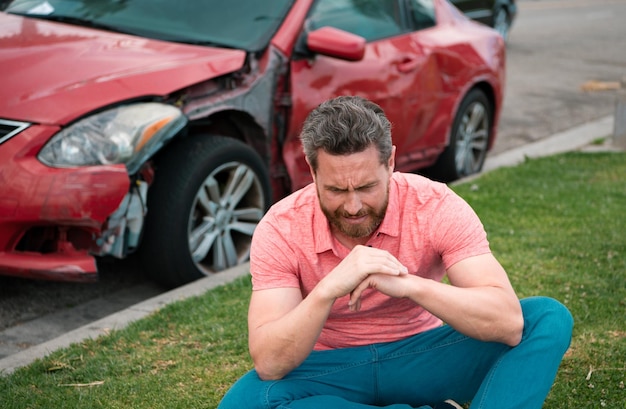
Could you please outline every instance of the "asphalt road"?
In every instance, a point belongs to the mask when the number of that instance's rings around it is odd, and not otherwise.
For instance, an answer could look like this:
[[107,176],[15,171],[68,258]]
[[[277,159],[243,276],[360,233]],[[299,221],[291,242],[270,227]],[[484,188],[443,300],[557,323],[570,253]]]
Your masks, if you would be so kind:
[[[617,97],[626,99],[626,26],[622,23],[626,15],[626,0],[518,0],[520,10],[511,32],[508,45],[506,97],[499,128],[499,137],[492,153],[494,155],[546,138],[554,134],[614,114]],[[0,359],[156,295],[165,291],[140,275],[133,259],[118,263],[104,263],[100,282],[95,284],[56,283],[0,277]]]
[[[617,96],[626,98],[626,28],[623,22],[626,17],[626,0],[518,0],[519,12],[511,32],[507,49],[507,75],[505,100],[499,128],[499,135],[492,154],[496,154],[518,146],[544,138],[556,133],[614,113]],[[616,83],[621,86],[617,89],[602,89],[615,87]]]

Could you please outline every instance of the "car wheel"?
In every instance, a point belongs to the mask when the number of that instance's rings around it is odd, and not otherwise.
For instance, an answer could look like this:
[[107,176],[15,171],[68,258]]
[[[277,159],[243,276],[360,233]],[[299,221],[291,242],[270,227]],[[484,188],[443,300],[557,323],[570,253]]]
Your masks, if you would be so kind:
[[508,39],[509,31],[510,31],[511,21],[507,11],[504,7],[500,7],[496,12],[494,16],[494,21],[493,28],[498,31],[505,41],[505,43]]
[[177,142],[157,158],[155,178],[148,195],[148,212],[140,250],[140,254],[145,272],[159,283],[169,287],[177,286],[243,263],[249,260],[252,233],[270,204],[271,194],[268,172],[261,158],[252,148],[235,139],[216,136],[199,135]]
[[426,173],[429,177],[445,182],[449,182],[473,174],[480,172],[484,163],[491,135],[493,121],[492,114],[492,107],[484,92],[478,89],[473,89],[463,99],[453,121],[449,143],[436,162]]

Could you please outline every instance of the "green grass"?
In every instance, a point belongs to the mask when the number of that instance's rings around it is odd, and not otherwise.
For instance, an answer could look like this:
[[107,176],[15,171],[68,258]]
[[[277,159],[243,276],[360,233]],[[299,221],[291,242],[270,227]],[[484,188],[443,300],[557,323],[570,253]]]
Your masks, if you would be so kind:
[[[532,160],[513,168],[498,169],[471,181],[452,186],[474,207],[485,224],[493,251],[507,270],[520,297],[547,295],[560,300],[569,307],[575,319],[574,337],[545,406],[552,409],[614,408],[623,409],[626,401],[625,375],[626,367],[626,153],[570,153],[552,157]],[[122,330],[57,351],[45,358],[0,379],[0,408],[215,408],[229,386],[252,366],[247,351],[246,317],[250,287],[249,279],[245,277],[228,285],[212,290],[201,296],[174,303]]]
[[556,298],[569,307],[575,319],[574,338],[545,406],[551,408],[610,408],[623,409],[626,401],[625,377],[626,367],[626,155],[622,153],[571,153],[532,161],[514,168],[501,169],[455,188],[476,210],[485,224],[494,253],[507,270],[520,297],[542,294]]
[[5,378],[0,378],[0,408],[215,408],[228,387],[251,366],[247,350],[246,312],[250,288],[249,279],[244,277],[226,286],[219,287],[203,295],[171,304],[151,316],[132,324],[124,330],[113,331],[109,335],[86,341],[56,352]]

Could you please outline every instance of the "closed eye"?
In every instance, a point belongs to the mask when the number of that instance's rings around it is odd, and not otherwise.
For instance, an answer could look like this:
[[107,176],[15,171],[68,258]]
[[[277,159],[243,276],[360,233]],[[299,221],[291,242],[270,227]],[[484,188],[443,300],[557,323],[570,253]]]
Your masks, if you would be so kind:
[[364,186],[358,187],[356,190],[360,192],[366,192],[371,190],[377,185],[376,183],[372,183]]
[[[352,190],[353,189],[345,188],[341,188],[334,186],[326,186],[325,189],[330,192],[333,193],[339,194],[340,193],[346,193]],[[354,191],[359,192],[367,192],[371,190],[377,186],[377,183],[371,183],[361,186],[360,186],[354,189]]]

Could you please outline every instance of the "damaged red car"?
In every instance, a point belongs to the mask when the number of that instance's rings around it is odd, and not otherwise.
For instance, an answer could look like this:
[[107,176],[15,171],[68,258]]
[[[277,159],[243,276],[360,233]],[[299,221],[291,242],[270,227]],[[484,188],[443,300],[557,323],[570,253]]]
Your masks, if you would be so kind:
[[504,41],[496,31],[467,19],[446,0],[258,0],[221,1],[121,0],[104,2],[85,0],[16,0],[2,3],[0,15],[0,215],[0,274],[48,280],[88,281],[97,279],[99,260],[110,257],[123,259],[136,252],[146,273],[166,286],[175,286],[247,262],[253,229],[273,202],[312,181],[298,140],[301,124],[309,111],[327,98],[348,94],[365,96],[381,105],[392,121],[398,171],[423,171],[445,182],[480,171],[486,154],[494,142],[502,103],[505,66]]

